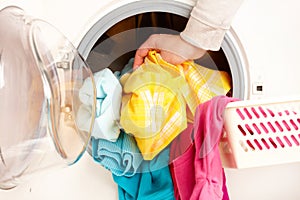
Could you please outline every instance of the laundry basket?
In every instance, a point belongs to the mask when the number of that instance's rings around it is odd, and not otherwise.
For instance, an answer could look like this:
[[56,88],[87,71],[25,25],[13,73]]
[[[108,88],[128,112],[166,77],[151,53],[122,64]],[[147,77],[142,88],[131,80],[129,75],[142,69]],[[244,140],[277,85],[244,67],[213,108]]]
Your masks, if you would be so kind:
[[219,146],[222,161],[224,168],[246,168],[296,162],[300,162],[300,98],[291,98],[278,101],[268,100],[252,100],[232,102],[228,104],[224,112],[224,117],[225,121],[224,128],[224,136],[221,140]]

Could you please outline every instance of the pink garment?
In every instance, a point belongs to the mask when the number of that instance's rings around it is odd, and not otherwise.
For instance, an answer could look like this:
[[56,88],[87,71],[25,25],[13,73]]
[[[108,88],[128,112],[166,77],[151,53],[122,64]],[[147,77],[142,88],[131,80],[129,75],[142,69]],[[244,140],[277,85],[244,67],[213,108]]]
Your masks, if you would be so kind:
[[[190,171],[194,172],[193,165],[193,159],[195,151],[193,143],[193,128],[194,128],[192,123],[188,123],[186,129],[172,141],[170,148],[170,157],[171,163],[169,166],[172,179],[173,182],[174,194],[176,200],[180,200],[182,195],[188,194],[182,199],[187,199],[189,198],[192,191],[192,189],[195,184],[195,182],[194,173],[186,173],[185,168],[188,167]],[[187,180],[189,180],[188,184],[180,186],[180,190],[186,191],[186,193],[182,194],[177,185],[179,185],[177,184],[174,172],[175,172],[173,162],[171,161],[176,160],[180,157],[180,158],[184,157],[183,154],[189,156],[184,156],[186,157],[186,161],[182,163],[178,163],[182,169],[183,170],[178,170],[177,175],[177,176],[182,177],[182,176]],[[181,181],[178,183],[181,184]]]
[[[232,98],[224,96],[218,96],[198,106],[196,111],[194,127],[194,132],[185,132],[185,135],[179,135],[182,137],[188,137],[184,140],[189,140],[194,133],[194,143],[180,156],[175,159],[170,166],[171,174],[173,179],[175,198],[179,200],[230,200],[227,192],[225,176],[220,157],[218,145],[223,129],[223,122],[222,114],[227,104],[232,101],[237,100]],[[170,152],[176,149],[179,143],[172,144]]]
[[170,148],[170,157],[169,157],[171,162],[184,154],[187,150],[194,142],[193,136],[193,132],[194,128],[193,123],[187,123],[187,128],[182,132],[173,140],[171,145]]

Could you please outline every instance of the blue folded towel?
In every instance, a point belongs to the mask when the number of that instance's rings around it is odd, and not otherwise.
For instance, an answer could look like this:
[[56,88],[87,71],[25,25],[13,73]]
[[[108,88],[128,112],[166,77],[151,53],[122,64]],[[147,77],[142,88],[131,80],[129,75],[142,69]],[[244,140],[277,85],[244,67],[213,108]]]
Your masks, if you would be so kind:
[[113,174],[113,179],[118,185],[118,194],[120,200],[150,200],[154,199],[171,200],[175,200],[174,193],[173,184],[168,165],[167,165],[169,153],[169,149],[167,148],[164,150],[151,161],[144,161],[140,167],[142,173],[137,173],[133,176],[129,177],[123,176],[117,176]]
[[135,141],[133,137],[125,133],[121,130],[119,137],[116,142],[109,141],[104,139],[95,139],[93,136],[91,140],[92,144],[92,155],[95,161],[99,163],[103,166],[109,170],[114,174],[118,176],[132,176],[138,171],[141,164],[143,160],[142,156],[140,153]]
[[111,171],[113,176],[114,181],[118,184],[118,192],[120,200],[148,200],[156,199],[173,200],[174,198],[173,184],[168,165],[169,163],[169,148],[166,148],[151,161],[144,161],[133,137],[121,130],[120,136],[115,143],[104,139],[96,139],[92,137],[92,155],[95,161],[99,163],[107,169]]

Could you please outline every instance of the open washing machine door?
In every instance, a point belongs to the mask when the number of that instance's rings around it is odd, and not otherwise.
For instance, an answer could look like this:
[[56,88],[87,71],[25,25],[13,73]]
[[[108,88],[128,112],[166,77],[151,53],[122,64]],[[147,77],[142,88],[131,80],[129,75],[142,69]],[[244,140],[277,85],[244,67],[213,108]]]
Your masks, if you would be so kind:
[[[53,166],[70,165],[77,161],[84,151],[90,138],[91,131],[80,131],[76,123],[76,117],[82,107],[79,95],[79,90],[83,85],[85,79],[92,76],[88,66],[69,41],[55,29],[45,22],[38,20],[34,20],[24,14],[22,10],[14,7],[3,9],[0,16],[1,23],[6,30],[1,30],[1,55],[2,71],[0,75],[4,77],[0,88],[1,96],[11,95],[0,102],[7,110],[0,115],[2,123],[0,129],[12,131],[12,137],[7,137],[6,132],[1,132],[1,137],[6,139],[1,146],[1,173],[6,174],[7,178],[0,180],[3,184],[2,188],[11,188],[18,184],[20,178],[39,170]],[[162,1],[156,6],[164,10],[158,10],[154,6],[147,7],[151,2],[140,2],[127,4],[99,19],[86,34],[78,48],[91,67],[93,72],[98,71],[104,67],[109,67],[116,71],[128,61],[128,57],[133,56],[134,51],[150,34],[160,32],[173,34],[178,32],[186,22],[190,7],[172,2]],[[221,70],[219,66],[224,66],[232,76],[233,96],[243,99],[248,95],[247,88],[247,74],[243,58],[236,42],[234,32],[230,31],[226,36],[220,52],[216,53],[212,52],[201,60],[201,64],[206,63],[212,64],[212,69]],[[177,18],[172,22],[177,28],[173,29],[168,27],[155,27],[155,21],[147,29],[147,17],[153,18],[160,17],[160,11],[167,12],[170,8],[174,13],[167,13],[163,18]],[[136,21],[139,26],[132,30],[123,30],[124,25],[129,21]],[[37,116],[35,120],[31,120],[20,127],[12,124],[25,119],[29,119],[31,115]],[[24,153],[11,153],[9,157],[5,152],[12,152],[21,147],[25,146],[19,150]],[[218,65],[212,57],[222,58],[222,65]],[[46,141],[46,144],[37,145],[32,141]],[[95,96],[94,88],[90,87],[91,99]],[[87,126],[90,130],[94,121],[89,121]],[[106,61],[108,57],[108,62],[97,65],[96,61]],[[167,24],[169,21],[163,22],[161,17],[157,22]],[[134,34],[138,40],[134,41],[130,39]],[[28,124],[32,124],[33,128],[28,131]],[[7,30],[13,30],[13,34],[7,34]],[[91,107],[89,111],[93,114],[95,108]],[[27,135],[20,138],[13,135],[22,135]],[[138,8],[139,12],[133,13],[137,11],[131,8]],[[20,109],[24,112],[24,116],[20,114]],[[19,70],[23,70],[19,74],[15,75]],[[13,85],[8,87],[8,81]],[[25,100],[19,102],[20,97]],[[19,134],[19,130],[23,130],[22,134]],[[21,103],[20,108],[15,106]],[[121,29],[117,28],[121,23]],[[115,19],[114,15],[120,16]],[[135,44],[129,47],[128,44]],[[13,63],[5,64],[9,61]]]
[[[86,131],[78,128],[77,118],[83,109],[89,110],[92,116],[95,109],[95,90],[92,73],[88,66],[77,50],[60,32],[44,21],[33,19],[25,14],[22,10],[16,7],[7,7],[0,11],[0,97],[0,177],[0,188],[7,189],[15,187],[29,175],[46,169],[71,165],[77,161],[83,154],[90,139],[91,130],[93,126],[93,118],[85,123]],[[84,80],[89,77],[91,81],[89,92],[90,105],[83,105],[79,90],[82,87]]]

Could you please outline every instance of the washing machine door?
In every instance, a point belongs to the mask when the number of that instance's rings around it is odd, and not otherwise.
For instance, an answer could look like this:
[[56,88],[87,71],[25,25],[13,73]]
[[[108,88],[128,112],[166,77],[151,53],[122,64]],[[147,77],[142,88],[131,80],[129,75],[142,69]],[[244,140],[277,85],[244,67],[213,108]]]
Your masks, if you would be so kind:
[[[59,32],[53,27],[44,21],[33,19],[25,14],[19,7],[8,7],[0,10],[0,188],[7,189],[14,187],[35,172],[73,164],[79,159],[84,152],[90,139],[95,110],[95,87],[91,71],[74,46]],[[89,112],[92,117],[79,126],[78,116],[83,112]],[[87,78],[91,82],[90,87],[86,89],[85,96],[80,95],[80,89]],[[77,127],[86,127],[83,130]]]

